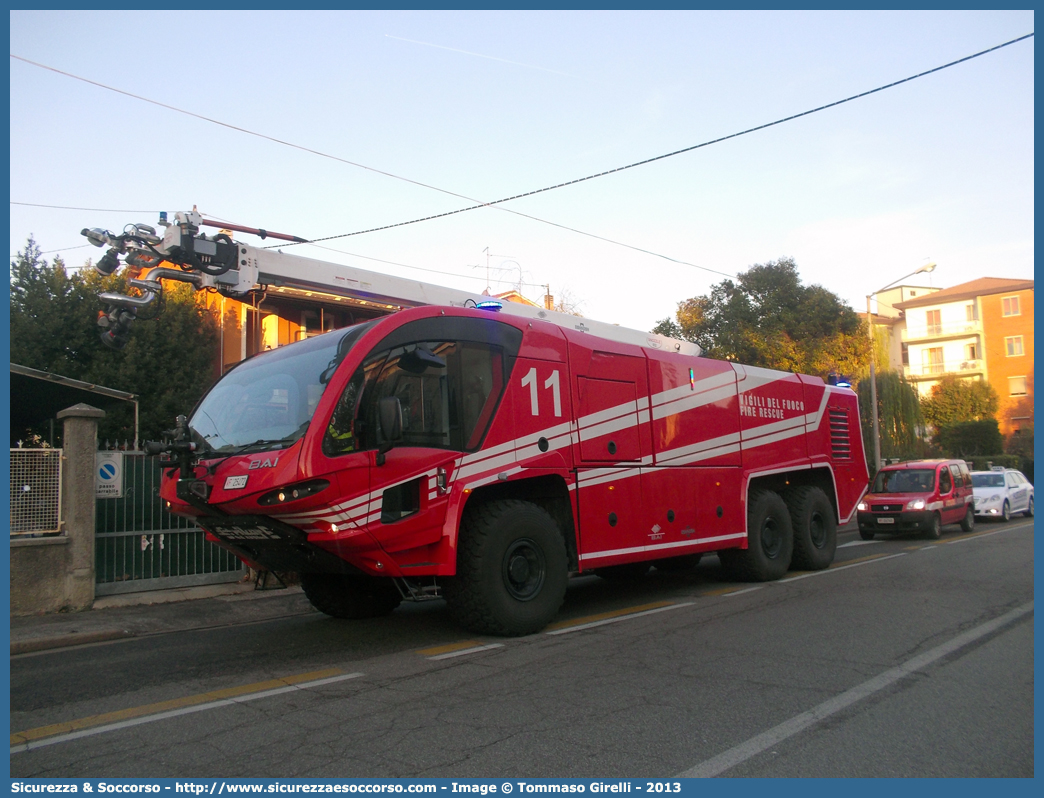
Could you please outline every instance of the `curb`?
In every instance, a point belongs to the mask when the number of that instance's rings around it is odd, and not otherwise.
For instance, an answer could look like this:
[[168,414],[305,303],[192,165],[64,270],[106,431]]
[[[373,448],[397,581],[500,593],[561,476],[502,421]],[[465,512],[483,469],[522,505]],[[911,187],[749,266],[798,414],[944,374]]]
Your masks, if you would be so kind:
[[15,655],[100,642],[138,636],[134,633],[124,630],[111,629],[94,632],[73,633],[56,636],[31,639],[19,641],[12,640],[10,645],[11,655]]

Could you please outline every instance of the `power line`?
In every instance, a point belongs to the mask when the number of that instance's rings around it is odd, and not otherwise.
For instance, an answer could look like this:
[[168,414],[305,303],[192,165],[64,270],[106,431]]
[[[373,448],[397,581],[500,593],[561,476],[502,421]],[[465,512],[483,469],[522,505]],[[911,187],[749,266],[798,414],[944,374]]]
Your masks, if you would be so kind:
[[[80,245],[39,252],[40,255],[50,254],[85,248],[93,245],[87,244]],[[12,260],[19,258],[24,253],[20,253],[10,256]],[[75,267],[69,266],[66,268],[80,268],[79,266]]]
[[44,208],[94,212],[115,213],[150,213],[157,214],[160,212],[153,210],[131,209],[106,209],[53,205],[34,203],[10,201],[10,205]]
[[711,140],[619,167],[489,202],[484,202],[444,189],[234,125],[113,87],[12,54],[11,57],[37,67],[233,130],[379,174],[475,203],[471,206],[407,221],[359,231],[313,239],[306,243],[314,243],[365,234],[419,223],[486,207],[494,208],[572,232],[673,262],[728,277],[733,275],[621,242],[500,206],[505,203],[588,181],[652,163],[772,127],[851,102],[966,62],[1033,37],[1032,33],[899,80],[805,111]]
[[[317,244],[313,244],[316,248],[383,264],[465,279],[486,281],[487,277],[444,271],[423,267],[419,267],[408,264],[363,255]],[[517,285],[519,281],[490,278],[491,282],[507,283],[513,285]],[[527,286],[544,288],[546,284],[522,283]]]
[[[110,86],[13,54],[12,58],[37,67],[160,107],[233,130],[389,177],[477,204],[468,208],[366,231],[320,238],[313,241],[326,241],[416,223],[483,207],[489,207],[572,232],[673,262],[727,277],[735,275],[667,256],[648,250],[537,217],[499,206],[504,200],[493,203],[484,203],[473,198],[346,159],[234,125]],[[290,246],[294,244],[272,246]]]
[[957,65],[1033,37],[1034,32],[934,68],[852,96],[770,122],[671,152],[612,169],[546,187],[517,194],[501,199],[405,222],[315,240],[319,241],[364,234],[416,223],[504,203],[588,181],[689,152],[775,126],[851,102]]
[[[433,269],[367,256],[317,244],[312,244],[316,248],[389,265],[460,278],[484,281],[484,277]],[[29,203],[10,201],[12,205],[106,213],[151,213],[158,214],[160,211],[136,209],[104,209]],[[50,254],[84,248],[92,245],[84,244],[40,252],[41,255]],[[229,221],[208,213],[204,215],[217,221]],[[494,278],[494,282],[517,284],[517,281],[498,280]],[[531,287],[543,287],[546,284],[522,283]],[[20,255],[11,255],[11,259],[16,259]],[[82,268],[78,266],[70,266],[69,269]]]

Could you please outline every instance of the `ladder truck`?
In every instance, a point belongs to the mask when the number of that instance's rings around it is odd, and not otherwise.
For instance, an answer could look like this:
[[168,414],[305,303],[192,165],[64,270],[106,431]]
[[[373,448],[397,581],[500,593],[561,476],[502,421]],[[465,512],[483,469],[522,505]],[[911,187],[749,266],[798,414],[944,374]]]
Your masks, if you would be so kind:
[[225,373],[164,441],[146,445],[167,464],[160,494],[172,512],[193,518],[212,540],[255,568],[297,575],[314,607],[337,618],[367,618],[390,613],[404,600],[445,599],[454,619],[471,632],[522,636],[544,628],[559,611],[570,576],[592,572],[609,579],[694,566],[703,554],[716,553],[729,576],[744,581],[775,580],[791,570],[823,570],[834,560],[838,524],[850,520],[869,483],[855,393],[827,383],[821,378],[707,359],[694,344],[533,307],[264,249],[199,231],[208,221],[193,211],[161,219],[162,236],[148,225],[129,225],[120,236],[101,229],[83,230],[93,244],[110,247],[97,268],[111,274],[122,261],[143,271],[130,283],[140,295],[106,293],[103,339],[116,349],[125,344],[137,312],[160,296],[164,281],[179,281],[237,298],[276,284],[383,301],[403,310],[252,356]]

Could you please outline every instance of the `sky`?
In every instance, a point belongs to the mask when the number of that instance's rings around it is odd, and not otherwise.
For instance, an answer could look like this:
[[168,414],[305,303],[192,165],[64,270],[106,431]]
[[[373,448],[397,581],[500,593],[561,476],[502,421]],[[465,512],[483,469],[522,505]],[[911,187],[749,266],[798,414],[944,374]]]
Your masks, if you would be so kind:
[[[476,292],[517,288],[536,301],[546,292],[573,300],[587,317],[647,331],[680,303],[755,265],[792,257],[805,284],[821,284],[861,311],[868,295],[934,261],[936,271],[904,282],[945,288],[985,276],[1033,279],[1033,38],[946,69],[814,114],[622,171],[505,203],[412,224],[404,223],[582,178],[709,142],[875,89],[1034,32],[1032,11],[721,12],[701,11],[318,11],[316,12],[10,11],[11,160],[10,253],[13,258],[31,234],[42,251],[75,267],[102,255],[79,234],[87,226],[113,230],[196,207],[208,218],[315,239],[398,225],[283,251]],[[238,233],[248,245],[272,244]]]

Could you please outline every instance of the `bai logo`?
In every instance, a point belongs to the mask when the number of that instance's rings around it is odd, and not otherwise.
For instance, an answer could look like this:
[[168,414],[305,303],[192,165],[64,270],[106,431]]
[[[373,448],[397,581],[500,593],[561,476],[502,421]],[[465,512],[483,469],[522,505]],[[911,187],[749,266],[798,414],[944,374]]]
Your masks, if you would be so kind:
[[266,458],[262,460],[260,459],[251,460],[248,466],[248,470],[255,470],[263,468],[271,468],[276,466],[278,462],[278,458],[272,459]]

